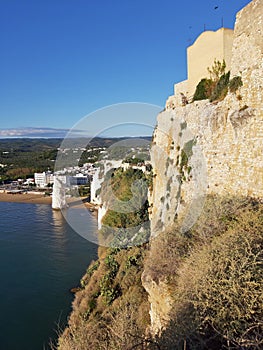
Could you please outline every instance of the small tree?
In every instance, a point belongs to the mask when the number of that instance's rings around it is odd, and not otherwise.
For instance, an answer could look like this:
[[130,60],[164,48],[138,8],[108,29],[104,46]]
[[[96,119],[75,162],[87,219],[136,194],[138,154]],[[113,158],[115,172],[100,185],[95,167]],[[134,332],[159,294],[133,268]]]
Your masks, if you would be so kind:
[[221,62],[218,60],[214,59],[214,62],[211,68],[208,67],[207,69],[209,73],[211,81],[217,82],[222,75],[225,74],[226,64],[224,58],[222,62]]

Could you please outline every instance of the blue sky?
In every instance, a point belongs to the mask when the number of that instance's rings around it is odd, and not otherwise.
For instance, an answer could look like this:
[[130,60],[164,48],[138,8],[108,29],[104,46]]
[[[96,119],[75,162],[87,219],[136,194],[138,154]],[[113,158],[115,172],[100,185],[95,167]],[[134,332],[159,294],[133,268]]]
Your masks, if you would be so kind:
[[24,127],[39,128],[45,127],[62,129],[70,128],[86,115],[111,104],[127,102],[145,102],[163,107],[166,99],[173,91],[173,83],[186,79],[186,47],[191,45],[204,28],[204,23],[207,30],[215,30],[219,28],[224,17],[224,27],[233,28],[236,12],[250,2],[249,0],[228,1],[224,0],[188,0],[182,1],[162,0],[0,0],[0,111],[1,129],[7,129]]

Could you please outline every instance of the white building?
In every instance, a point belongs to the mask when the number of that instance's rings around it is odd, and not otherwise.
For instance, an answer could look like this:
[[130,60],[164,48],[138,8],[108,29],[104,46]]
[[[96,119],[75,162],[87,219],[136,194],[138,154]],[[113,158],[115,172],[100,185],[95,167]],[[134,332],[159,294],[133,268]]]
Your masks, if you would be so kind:
[[69,177],[69,181],[70,185],[86,185],[88,182],[88,176],[86,176],[80,173],[76,174],[75,176],[71,176]]
[[34,178],[36,186],[40,188],[44,188],[49,184],[53,184],[54,180],[54,176],[53,176],[52,172],[48,171],[46,172],[38,173],[34,173]]
[[34,185],[35,184],[34,179],[35,178],[27,178],[25,182],[23,183],[26,185]]
[[53,184],[54,182],[54,176],[52,172],[51,171],[47,171],[46,174],[46,180],[47,184]]

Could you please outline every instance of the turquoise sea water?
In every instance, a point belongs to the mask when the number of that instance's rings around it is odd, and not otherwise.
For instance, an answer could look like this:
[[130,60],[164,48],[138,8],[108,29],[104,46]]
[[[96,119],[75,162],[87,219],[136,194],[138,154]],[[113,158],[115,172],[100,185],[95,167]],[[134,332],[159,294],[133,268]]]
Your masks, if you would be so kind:
[[[39,350],[48,349],[49,339],[55,337],[58,326],[63,327],[70,311],[73,298],[69,291],[71,287],[77,286],[91,260],[97,258],[97,246],[89,242],[75,233],[65,220],[60,212],[54,211],[47,205],[12,203],[0,202],[0,303],[0,350]],[[96,231],[95,217],[89,215],[87,230]]]

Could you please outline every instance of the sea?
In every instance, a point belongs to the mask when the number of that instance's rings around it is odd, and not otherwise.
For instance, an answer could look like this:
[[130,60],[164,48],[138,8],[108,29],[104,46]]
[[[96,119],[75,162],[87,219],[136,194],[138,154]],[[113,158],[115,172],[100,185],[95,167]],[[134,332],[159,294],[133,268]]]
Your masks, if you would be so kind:
[[[49,205],[0,202],[0,346],[0,350],[43,350],[49,349],[50,340],[56,342],[57,334],[64,328],[71,310],[73,296],[69,289],[78,285],[80,280],[91,261],[97,258],[97,245],[86,240],[77,234],[69,225],[60,211],[53,211]],[[94,232],[97,228],[96,219],[89,213],[87,230]]]

